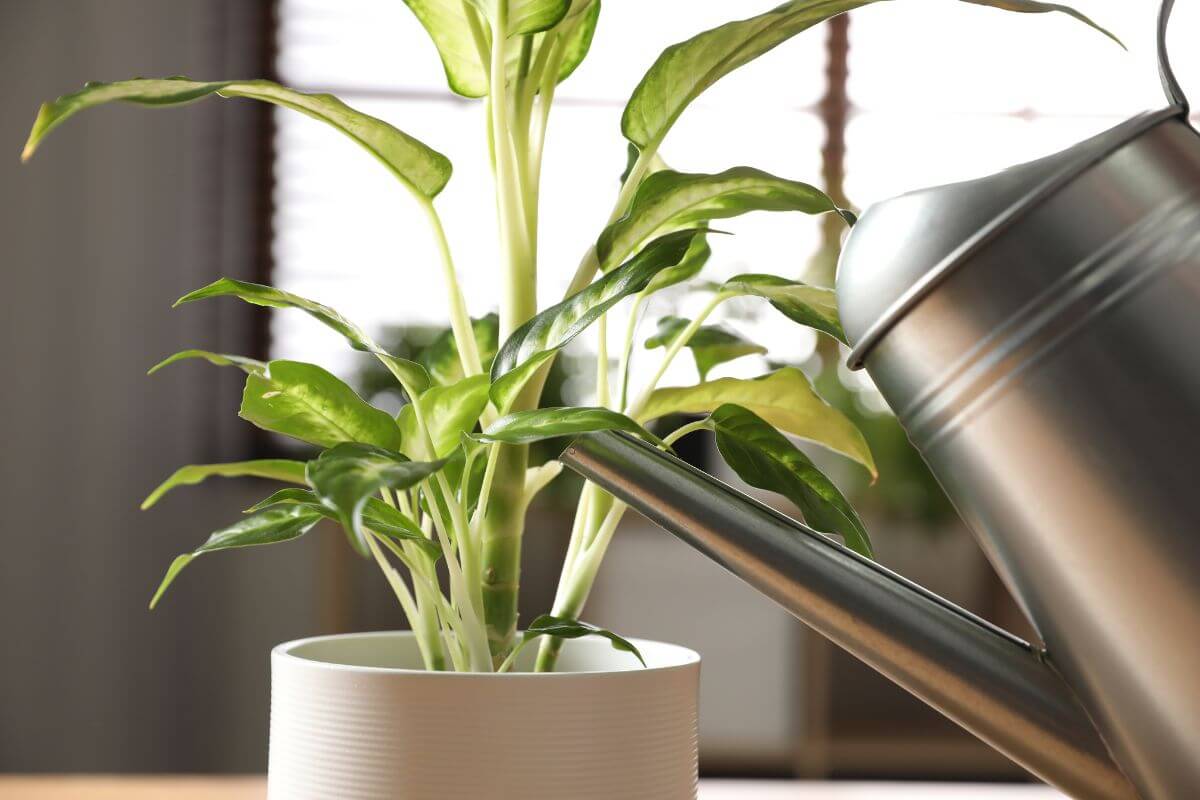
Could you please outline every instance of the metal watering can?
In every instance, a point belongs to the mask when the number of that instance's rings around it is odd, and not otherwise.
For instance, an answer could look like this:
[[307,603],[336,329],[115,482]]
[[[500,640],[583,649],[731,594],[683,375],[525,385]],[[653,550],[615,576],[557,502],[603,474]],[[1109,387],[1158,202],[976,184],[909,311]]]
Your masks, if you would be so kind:
[[1166,60],[1165,33],[1172,2],[1166,0],[1159,19],[1160,66],[1170,108],[1140,116],[1062,153],[976,181],[912,193],[871,207],[847,241],[837,279],[843,325],[854,343],[851,366],[865,366],[1039,633],[1042,644],[1028,644],[660,451],[617,433],[590,434],[574,442],[561,457],[566,464],[740,576],[821,633],[1049,783],[1080,798],[1171,800],[1200,797],[1200,312],[1200,136],[1187,125],[1187,104]]

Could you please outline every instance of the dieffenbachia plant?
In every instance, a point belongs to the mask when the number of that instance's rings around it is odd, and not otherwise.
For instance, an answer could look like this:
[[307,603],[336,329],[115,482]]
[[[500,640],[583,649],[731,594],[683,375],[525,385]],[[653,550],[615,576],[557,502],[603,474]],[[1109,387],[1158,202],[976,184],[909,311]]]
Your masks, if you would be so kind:
[[[754,211],[836,214],[852,225],[855,217],[813,186],[740,165],[715,174],[686,174],[668,168],[659,154],[669,131],[694,100],[723,77],[822,21],[878,0],[791,0],[767,12],[708,30],[665,49],[633,91],[620,122],[631,157],[608,222],[586,249],[561,303],[537,308],[539,192],[543,147],[557,85],[578,68],[588,52],[601,11],[600,0],[404,0],[430,35],[452,91],[487,105],[486,141],[494,167],[503,285],[497,314],[472,320],[435,200],[451,178],[451,162],[431,146],[326,94],[306,94],[263,80],[204,82],[179,77],[90,84],[41,107],[22,157],[31,158],[48,133],[80,110],[117,100],[149,106],[179,105],[209,97],[250,98],[297,111],[334,128],[366,150],[405,187],[427,216],[448,298],[449,332],[415,362],[388,354],[362,329],[327,305],[272,287],[224,279],[186,295],[179,304],[226,296],[260,306],[303,311],[382,363],[409,400],[396,417],[370,405],[339,378],[315,364],[187,350],[158,365],[196,358],[246,373],[240,416],[260,428],[301,440],[321,450],[310,462],[276,459],[182,467],[145,500],[147,508],[172,488],[217,476],[251,476],[289,483],[171,564],[151,605],[189,563],[207,552],[295,540],[326,518],[341,526],[352,548],[379,563],[414,631],[428,669],[507,670],[524,644],[539,640],[535,669],[551,670],[562,639],[598,634],[629,650],[621,638],[579,621],[580,612],[626,506],[589,484],[581,492],[554,607],[518,637],[517,604],[525,514],[531,500],[560,471],[557,462],[530,466],[529,443],[598,430],[619,430],[666,447],[691,431],[710,429],[725,460],[747,483],[791,499],[808,523],[868,557],[872,552],[864,525],[839,491],[789,437],[808,440],[875,471],[871,453],[855,425],[817,395],[804,372],[786,366],[754,379],[707,378],[711,367],[766,348],[706,319],[732,297],[759,298],[796,323],[844,342],[832,290],[769,274],[743,274],[716,286],[696,281],[709,256],[710,223]],[[555,353],[590,328],[598,331],[595,407],[540,408],[543,384]],[[637,333],[643,307],[653,293],[687,282],[711,296],[694,318],[666,317],[645,340]],[[699,381],[687,387],[658,386],[669,365],[686,348],[697,363]],[[629,360],[640,341],[660,363],[649,382],[630,387]],[[1093,23],[1065,6],[1021,0],[963,0],[1019,12],[1063,12]],[[608,317],[624,312],[626,337],[613,373],[606,347]],[[680,412],[704,418],[656,438],[645,425]]]

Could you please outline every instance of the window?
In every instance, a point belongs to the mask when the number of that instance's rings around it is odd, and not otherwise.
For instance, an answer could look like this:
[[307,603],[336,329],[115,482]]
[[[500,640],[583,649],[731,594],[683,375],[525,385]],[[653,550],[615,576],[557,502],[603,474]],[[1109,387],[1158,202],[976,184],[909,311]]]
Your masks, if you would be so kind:
[[[943,0],[915,1],[863,9],[851,15],[847,195],[859,208],[902,191],[981,175],[1058,150],[1141,109],[1162,106],[1152,48],[1155,4],[1147,0],[1081,0],[1078,5],[1124,38],[1131,54],[1063,15],[1022,16]],[[278,70],[283,82],[305,89],[333,91],[358,108],[386,119],[450,156],[456,172],[439,201],[473,316],[487,313],[497,285],[495,218],[481,104],[449,93],[434,47],[400,0],[281,0]],[[276,284],[334,306],[376,332],[388,324],[446,324],[438,261],[421,213],[390,176],[335,133],[298,115],[282,113],[278,120],[274,247]],[[770,8],[776,2],[731,3],[726,0],[607,0],[589,58],[558,92],[543,172],[540,271],[543,305],[558,300],[580,256],[607,216],[626,155],[618,121],[627,95],[664,46],[729,19]],[[684,171],[717,171],[741,163],[819,185],[824,128],[816,104],[826,90],[826,35],[820,27],[800,36],[718,84],[686,113],[661,150],[670,165]],[[714,237],[711,279],[750,270],[799,276],[820,242],[817,221],[794,214],[785,221],[763,212],[721,224],[738,236]],[[349,378],[356,359],[337,337],[299,315],[281,313],[272,318],[272,356],[314,359]],[[727,319],[748,337],[771,341],[773,357],[799,361],[813,349],[813,335],[750,302],[723,306]],[[679,358],[664,383],[691,381],[691,364]],[[668,298],[650,306],[648,318],[671,312]],[[736,375],[754,365],[733,362],[718,369]],[[1200,56],[1179,52],[1180,72]]]

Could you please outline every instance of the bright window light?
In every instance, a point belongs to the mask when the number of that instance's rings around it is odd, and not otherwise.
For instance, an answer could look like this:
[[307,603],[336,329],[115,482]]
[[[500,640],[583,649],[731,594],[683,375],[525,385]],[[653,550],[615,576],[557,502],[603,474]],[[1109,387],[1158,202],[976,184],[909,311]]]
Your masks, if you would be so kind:
[[[1150,0],[1081,0],[1076,4],[1127,41],[1130,53],[1065,16],[1012,14],[947,0],[914,0],[863,9],[852,14],[849,89],[854,108],[847,132],[847,192],[858,207],[910,189],[978,176],[1058,150],[1141,109],[1162,106],[1153,61],[1153,9]],[[491,312],[498,289],[496,223],[481,104],[449,93],[436,52],[418,23],[400,0],[283,0],[280,5],[278,72],[283,82],[305,90],[332,90],[353,106],[387,120],[451,157],[455,174],[438,200],[473,316]],[[447,319],[437,257],[422,215],[401,186],[367,156],[330,129],[296,114],[280,113],[278,120],[274,231],[275,283],[334,306],[375,332],[396,325],[445,325]],[[717,0],[606,0],[590,56],[561,88],[551,122],[543,176],[539,269],[542,306],[558,300],[588,242],[597,234],[612,204],[626,154],[618,123],[625,99],[663,47],[739,15],[750,16],[778,3]],[[822,127],[814,105],[825,90],[825,31],[818,27],[727,78],[687,111],[661,150],[669,164],[683,171],[718,171],[741,163],[819,185]],[[714,237],[710,280],[750,270],[799,277],[818,244],[818,225],[805,216],[757,213],[719,225],[737,235]],[[298,313],[276,313],[272,323],[272,356],[314,360],[352,380],[358,361],[339,338]],[[770,342],[773,358],[798,362],[812,352],[814,337],[756,302],[727,303],[717,317],[751,338]],[[644,331],[662,314],[694,312],[705,298],[675,294],[650,302]],[[691,383],[695,372],[687,359],[677,359],[664,383]],[[752,359],[721,366],[712,375],[758,374]],[[654,365],[651,358],[634,359],[634,383]],[[615,354],[625,325],[619,316],[609,328]],[[1179,68],[1200,56],[1180,52]]]

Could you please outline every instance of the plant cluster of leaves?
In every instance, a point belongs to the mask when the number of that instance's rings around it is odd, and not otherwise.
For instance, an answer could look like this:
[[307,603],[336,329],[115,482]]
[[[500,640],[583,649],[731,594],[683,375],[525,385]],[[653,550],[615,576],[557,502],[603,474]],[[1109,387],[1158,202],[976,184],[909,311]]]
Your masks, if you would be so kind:
[[[529,468],[528,444],[600,430],[619,430],[665,447],[693,430],[711,430],[722,457],[745,482],[789,499],[808,523],[868,557],[871,543],[861,520],[839,490],[788,437],[814,442],[875,472],[871,451],[854,423],[819,396],[803,372],[786,366],[754,379],[707,379],[713,367],[767,348],[707,319],[720,304],[734,297],[757,297],[794,322],[844,343],[833,291],[773,274],[743,274],[717,285],[697,281],[710,256],[711,223],[754,211],[838,215],[850,226],[856,218],[812,185],[739,165],[711,175],[670,170],[659,149],[688,105],[724,76],[832,16],[879,0],[790,0],[767,12],[708,30],[665,49],[633,91],[621,120],[631,157],[611,217],[579,263],[564,300],[539,311],[536,306],[538,199],[542,149],[555,90],[585,59],[600,17],[601,0],[404,0],[433,40],[451,90],[466,97],[486,97],[488,142],[496,177],[504,291],[497,314],[470,319],[435,200],[452,176],[450,160],[395,126],[351,108],[332,95],[303,93],[263,80],[204,82],[180,77],[95,84],[42,106],[23,154],[29,159],[49,132],[81,110],[116,100],[150,106],[178,105],[213,96],[257,100],[297,111],[337,130],[376,158],[428,214],[449,298],[450,329],[412,359],[387,352],[357,325],[329,306],[273,287],[224,278],[182,297],[179,304],[226,296],[266,308],[301,310],[377,360],[407,401],[395,416],[369,404],[342,380],[316,364],[189,350],[173,355],[150,371],[190,358],[241,370],[246,376],[239,416],[255,426],[311,444],[320,452],[309,461],[267,460],[183,467],[146,498],[147,508],[173,488],[217,476],[251,476],[289,483],[171,564],[151,605],[195,558],[208,552],[296,540],[325,518],[339,525],[354,550],[377,561],[411,623],[429,669],[508,670],[524,644],[541,640],[536,669],[551,669],[561,640],[595,634],[638,656],[636,648],[616,635],[578,621],[583,602],[626,507],[590,484],[581,493],[554,608],[516,636],[516,605],[525,510],[532,497],[559,473],[556,461]],[[599,329],[595,407],[541,407],[548,367],[563,348],[590,328]],[[646,350],[663,350],[656,376],[630,396],[629,368],[644,305],[650,296],[680,283],[709,294],[709,303],[694,319],[666,316],[644,342]],[[699,381],[689,387],[658,387],[667,368],[683,348],[694,357]],[[615,376],[605,351],[607,319],[624,308],[627,332]],[[1020,12],[1064,11],[1092,24],[1069,8],[1023,0],[965,0]],[[680,413],[704,416],[658,439],[645,425]]]

